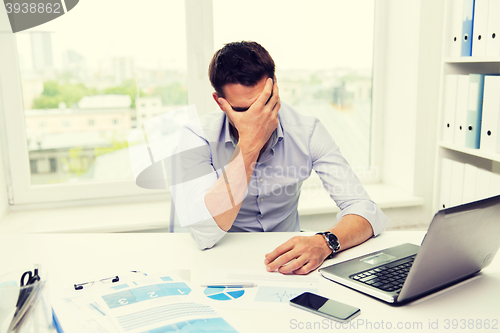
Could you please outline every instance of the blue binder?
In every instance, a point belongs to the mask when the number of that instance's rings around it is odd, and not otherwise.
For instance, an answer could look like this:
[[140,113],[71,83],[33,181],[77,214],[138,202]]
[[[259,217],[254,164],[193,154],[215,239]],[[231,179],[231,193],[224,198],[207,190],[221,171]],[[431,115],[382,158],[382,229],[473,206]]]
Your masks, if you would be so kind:
[[463,3],[462,38],[461,52],[461,56],[471,56],[472,52],[473,29],[474,7],[474,0],[464,0]]
[[467,111],[467,116],[465,146],[469,148],[479,149],[480,145],[481,127],[482,111],[483,101],[484,79],[485,75],[481,74],[469,74],[469,91],[468,98],[469,96]]

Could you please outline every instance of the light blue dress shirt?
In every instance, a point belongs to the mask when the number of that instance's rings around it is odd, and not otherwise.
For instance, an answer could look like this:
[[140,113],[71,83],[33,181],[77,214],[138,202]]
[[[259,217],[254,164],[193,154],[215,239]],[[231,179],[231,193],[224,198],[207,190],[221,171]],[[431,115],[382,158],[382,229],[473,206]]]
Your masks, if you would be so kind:
[[[261,155],[256,165],[240,210],[229,232],[300,231],[297,207],[303,181],[307,179],[313,170],[319,175],[324,187],[341,210],[337,215],[337,222],[343,215],[354,214],[364,217],[371,224],[375,237],[386,228],[387,218],[375,203],[370,199],[363,186],[341,153],[338,147],[324,125],[316,118],[301,114],[283,102],[279,114],[279,124],[265,150]],[[188,126],[184,128],[180,145],[182,151],[188,151],[190,147],[198,147],[182,158],[182,181],[193,181],[197,183],[186,195],[185,201],[189,203],[191,223],[189,230],[201,249],[210,248],[225,235],[211,216],[204,202],[204,197],[210,187],[222,174],[223,167],[227,165],[234,152],[237,142],[230,132],[230,125],[224,112],[217,111],[200,118],[201,126]]]

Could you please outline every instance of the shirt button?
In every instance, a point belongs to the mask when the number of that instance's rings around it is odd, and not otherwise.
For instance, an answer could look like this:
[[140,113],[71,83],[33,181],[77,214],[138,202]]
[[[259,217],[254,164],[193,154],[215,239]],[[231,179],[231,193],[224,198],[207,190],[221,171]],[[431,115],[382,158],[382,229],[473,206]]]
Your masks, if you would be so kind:
[[262,215],[257,216],[260,218],[261,218],[264,216]]
[[263,182],[263,178],[260,178],[259,181],[262,182]]
[[260,198],[261,203],[264,199],[265,198]]

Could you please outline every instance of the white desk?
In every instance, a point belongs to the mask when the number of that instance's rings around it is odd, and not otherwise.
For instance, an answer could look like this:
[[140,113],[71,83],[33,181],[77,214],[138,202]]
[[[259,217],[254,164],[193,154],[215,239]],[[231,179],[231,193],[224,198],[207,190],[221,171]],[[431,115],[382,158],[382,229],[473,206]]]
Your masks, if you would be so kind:
[[[94,278],[112,275],[118,271],[139,270],[150,273],[176,269],[191,269],[191,285],[198,288],[200,279],[208,269],[249,269],[265,273],[264,255],[297,233],[240,233],[226,235],[214,248],[204,251],[199,250],[189,234],[0,234],[0,266],[3,273],[38,262],[49,272],[51,288],[70,285],[88,277]],[[317,293],[360,308],[362,313],[354,322],[358,326],[339,330],[362,332],[367,331],[381,331],[390,322],[394,331],[400,322],[404,327],[399,331],[430,332],[429,323],[438,321],[439,329],[432,332],[452,332],[452,320],[465,320],[468,328],[460,331],[476,332],[479,319],[484,330],[484,320],[489,319],[490,329],[484,331],[499,331],[500,327],[500,259],[496,258],[481,274],[456,286],[401,307],[394,307],[322,278]],[[313,331],[305,325],[321,325],[317,331],[335,331],[339,329],[323,327],[323,318],[292,307],[289,311],[269,312],[235,309],[218,309],[219,313],[240,332],[260,332]],[[405,242],[420,244],[424,232],[397,231],[385,233],[357,247],[340,253],[325,265]],[[496,320],[496,330],[491,329],[493,320]],[[446,320],[449,320],[450,328],[446,329]],[[416,327],[405,330],[404,325]],[[310,274],[320,274],[316,271]]]

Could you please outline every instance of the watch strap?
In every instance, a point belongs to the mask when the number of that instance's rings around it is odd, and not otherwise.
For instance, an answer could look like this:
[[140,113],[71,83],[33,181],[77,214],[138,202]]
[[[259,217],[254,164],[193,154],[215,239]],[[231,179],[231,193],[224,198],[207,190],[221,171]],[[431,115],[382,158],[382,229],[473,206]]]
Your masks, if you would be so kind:
[[332,251],[331,254],[328,255],[325,260],[333,258],[334,254],[340,249],[340,244],[338,238],[332,233],[328,231],[324,232],[320,232],[315,234],[317,235],[321,235],[324,237],[327,244]]

